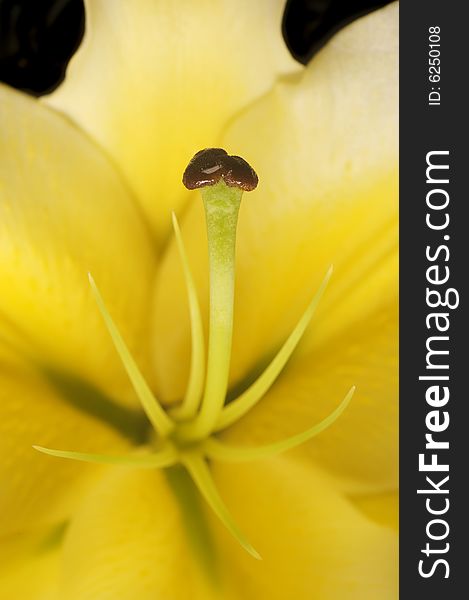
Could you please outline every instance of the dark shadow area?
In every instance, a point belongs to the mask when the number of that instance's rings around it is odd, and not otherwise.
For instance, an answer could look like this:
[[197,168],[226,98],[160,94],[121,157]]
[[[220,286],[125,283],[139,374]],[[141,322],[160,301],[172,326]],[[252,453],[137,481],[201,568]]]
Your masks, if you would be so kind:
[[355,19],[390,3],[391,0],[288,0],[285,11],[282,26],[283,36],[293,57],[303,64],[307,64],[312,57],[336,32]]
[[52,90],[63,80],[67,64],[81,42],[84,31],[84,9],[82,0],[0,0],[0,80],[16,88],[38,96]]
[[136,445],[147,442],[150,431],[150,425],[143,412],[137,409],[133,410],[118,404],[89,383],[76,377],[55,371],[51,369],[44,369],[44,373],[48,380],[60,394],[64,400],[77,409],[111,426]]

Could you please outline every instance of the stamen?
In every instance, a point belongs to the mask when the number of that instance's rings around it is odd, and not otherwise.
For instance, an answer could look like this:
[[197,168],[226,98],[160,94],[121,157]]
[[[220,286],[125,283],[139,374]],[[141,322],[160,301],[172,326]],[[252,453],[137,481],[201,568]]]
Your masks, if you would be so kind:
[[176,216],[173,211],[172,216],[173,225],[179,253],[183,268],[185,282],[188,299],[191,325],[191,362],[189,379],[185,396],[181,405],[171,411],[171,416],[181,420],[187,420],[191,419],[196,415],[200,402],[203,390],[205,371],[205,354],[203,328],[201,314],[195,284],[190,269],[189,263],[178,223]]
[[65,451],[47,448],[40,446],[34,445],[33,448],[38,451],[51,456],[85,462],[101,464],[109,464],[133,467],[142,468],[161,468],[170,466],[176,463],[178,459],[178,455],[175,449],[171,447],[167,447],[159,452],[144,454],[132,454],[116,456],[112,456],[97,454],[83,453],[71,451]]
[[312,318],[332,274],[333,267],[331,264],[317,292],[308,307],[290,335],[274,358],[257,380],[242,394],[223,409],[216,424],[215,431],[220,431],[226,428],[238,420],[259,402],[280,374],[302,337]]
[[135,362],[122,337],[107,308],[95,282],[90,272],[88,276],[91,288],[100,311],[118,354],[121,360],[144,410],[155,429],[162,437],[166,437],[174,428],[174,424],[165,412],[153,394]]
[[218,460],[228,462],[239,462],[255,460],[266,458],[284,452],[302,444],[310,440],[329,427],[339,418],[348,405],[355,391],[355,386],[353,386],[339,405],[331,414],[318,424],[303,432],[278,442],[263,446],[255,447],[235,447],[227,445],[219,440],[212,437],[207,439],[204,445],[204,450],[208,457]]
[[187,454],[182,461],[201,493],[212,509],[228,530],[249,554],[260,561],[261,557],[241,531],[235,522],[220,496],[217,490],[206,461],[200,455],[194,454]]

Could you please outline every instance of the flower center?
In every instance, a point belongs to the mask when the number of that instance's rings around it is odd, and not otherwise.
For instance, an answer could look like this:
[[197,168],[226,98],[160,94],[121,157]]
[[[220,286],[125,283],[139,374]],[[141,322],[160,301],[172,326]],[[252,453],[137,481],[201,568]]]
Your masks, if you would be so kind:
[[353,386],[334,411],[321,422],[299,434],[269,445],[253,447],[235,447],[226,444],[216,435],[240,419],[263,398],[285,366],[309,324],[332,273],[332,266],[327,272],[316,294],[288,338],[262,374],[237,398],[226,404],[232,344],[236,233],[239,209],[243,192],[253,190],[257,185],[257,176],[251,167],[240,157],[228,155],[225,150],[214,148],[199,151],[190,162],[182,179],[187,188],[201,190],[206,219],[209,262],[210,294],[209,334],[207,360],[205,364],[205,343],[197,294],[176,216],[172,215],[175,238],[183,267],[190,313],[192,348],[190,372],[186,392],[180,406],[167,410],[159,403],[137,366],[107,308],[93,277],[89,274],[90,286],[109,333],[142,406],[156,434],[153,451],[139,449],[134,453],[124,456],[109,456],[51,449],[35,446],[37,450],[53,456],[89,462],[130,465],[145,468],[163,468],[179,464],[184,467],[210,506],[232,534],[253,557],[260,558],[231,516],[218,492],[210,470],[209,460],[233,462],[260,459],[288,450],[309,440],[331,425],[344,411],[355,391]]

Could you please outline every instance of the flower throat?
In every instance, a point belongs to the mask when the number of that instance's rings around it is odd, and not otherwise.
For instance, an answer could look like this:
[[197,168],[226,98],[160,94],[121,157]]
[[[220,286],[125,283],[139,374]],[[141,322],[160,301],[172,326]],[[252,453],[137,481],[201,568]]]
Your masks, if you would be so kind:
[[200,151],[192,158],[183,175],[183,183],[189,190],[200,189],[205,212],[208,244],[210,290],[209,339],[206,359],[205,344],[199,303],[180,229],[174,212],[172,218],[176,242],[183,268],[188,300],[191,326],[191,363],[186,391],[181,404],[166,411],[146,382],[110,314],[92,275],[88,274],[91,289],[113,343],[141,404],[156,434],[153,447],[140,449],[123,456],[112,456],[51,449],[35,446],[37,450],[53,456],[88,462],[124,465],[143,468],[165,468],[179,464],[183,466],[207,502],[229,531],[254,558],[261,559],[259,555],[239,528],[220,497],[211,474],[210,461],[240,462],[265,458],[287,450],[306,442],[331,425],[342,413],[350,401],[355,388],[351,388],[336,409],[322,421],[303,432],[269,445],[250,447],[236,447],[225,443],[216,435],[239,420],[260,401],[278,377],[304,334],[332,274],[332,266],[327,272],[318,290],[304,313],[274,358],[258,378],[239,396],[227,405],[226,401],[232,344],[236,233],[240,205],[243,192],[255,189],[258,182],[257,174],[242,157],[228,155],[224,149],[212,148]]

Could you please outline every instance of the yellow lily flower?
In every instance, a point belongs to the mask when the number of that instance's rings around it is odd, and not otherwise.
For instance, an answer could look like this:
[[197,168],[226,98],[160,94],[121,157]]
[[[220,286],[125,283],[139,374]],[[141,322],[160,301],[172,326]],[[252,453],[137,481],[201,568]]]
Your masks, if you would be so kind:
[[[275,0],[224,2],[88,0],[86,36],[58,90],[42,102],[0,86],[0,600],[231,599],[390,599],[396,597],[397,365],[397,6],[391,5],[357,21],[338,33],[306,68],[291,60],[279,34],[283,2]],[[259,174],[259,187],[242,200],[237,233],[236,284],[232,352],[230,299],[225,334],[213,342],[213,294],[223,295],[232,284],[211,279],[212,310],[209,305],[207,246],[202,201],[179,183],[186,164],[196,150],[219,145],[246,158]],[[252,390],[275,361],[281,363],[259,398]],[[304,443],[278,456],[283,440],[307,431]],[[199,399],[205,365],[202,338],[209,339],[206,385],[200,408]],[[212,188],[219,198],[239,192],[221,182]],[[246,412],[237,397],[256,396]],[[332,262],[335,270],[326,291],[324,276]],[[227,382],[229,404],[221,406]],[[37,445],[54,457],[35,451]]]

